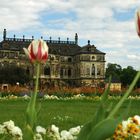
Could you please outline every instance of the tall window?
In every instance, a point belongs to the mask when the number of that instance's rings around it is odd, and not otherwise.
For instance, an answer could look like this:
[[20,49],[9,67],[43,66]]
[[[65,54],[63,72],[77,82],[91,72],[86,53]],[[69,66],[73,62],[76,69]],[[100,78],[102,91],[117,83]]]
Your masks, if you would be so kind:
[[68,62],[72,62],[72,58],[69,57],[68,60]]
[[101,73],[101,69],[99,68],[97,68],[97,75],[100,75]]
[[95,67],[93,63],[92,66],[92,75],[95,75]]
[[71,76],[72,73],[70,67],[68,70],[68,77],[72,77]]
[[60,72],[60,76],[63,77],[63,68],[61,68]]
[[48,66],[44,67],[44,75],[50,75],[50,68],[51,67]]
[[88,68],[90,67],[86,68],[86,75],[90,75],[90,68]]

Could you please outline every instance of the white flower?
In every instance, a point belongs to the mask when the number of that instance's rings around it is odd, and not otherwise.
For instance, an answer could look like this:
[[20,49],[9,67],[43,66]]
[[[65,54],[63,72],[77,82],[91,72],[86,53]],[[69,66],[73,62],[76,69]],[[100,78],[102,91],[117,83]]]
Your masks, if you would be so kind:
[[133,117],[138,123],[139,126],[140,124],[140,116],[136,115]]
[[3,124],[2,126],[0,123],[0,134],[4,134],[5,131],[4,130]]
[[123,131],[126,131],[127,129],[128,123],[129,125],[132,121],[133,120],[129,119],[126,121],[122,121],[122,125]]
[[27,100],[31,98],[29,97],[31,96],[25,95],[24,94],[23,99]]
[[15,126],[13,121],[11,119],[10,121],[4,122],[3,125],[4,128],[7,133],[9,133],[11,130],[12,132],[12,130]]
[[16,137],[22,137],[22,132],[20,128],[16,126],[11,130],[11,134]]
[[65,130],[61,131],[61,132],[60,136],[61,134],[61,139],[64,140],[73,140],[73,137],[70,132],[69,132]]
[[42,134],[44,134],[45,136],[46,132],[46,129],[40,126],[37,126],[36,128],[36,132]]
[[42,135],[38,133],[36,135],[35,133],[34,140],[43,140]]
[[52,124],[51,129],[54,133],[59,133],[59,128],[54,125],[53,126]]
[[78,135],[80,131],[81,127],[80,129],[80,126],[78,126],[76,127],[72,128],[68,131],[72,134],[70,135]]

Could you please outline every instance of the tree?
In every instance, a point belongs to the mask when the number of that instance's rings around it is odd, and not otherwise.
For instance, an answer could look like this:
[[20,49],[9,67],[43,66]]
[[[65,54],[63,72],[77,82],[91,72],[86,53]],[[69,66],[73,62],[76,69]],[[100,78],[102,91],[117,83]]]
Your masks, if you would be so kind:
[[27,74],[25,69],[17,66],[15,65],[7,65],[0,67],[0,83],[4,83],[15,84],[18,82],[21,84],[28,83],[31,79],[31,77]]
[[110,75],[114,78],[112,79],[120,80],[120,76],[122,71],[122,67],[120,65],[116,64],[108,63],[106,70],[106,74],[105,75],[107,79],[108,79]]
[[130,85],[134,78],[137,72],[132,66],[128,66],[128,67],[123,69],[122,72],[121,77],[121,81],[124,87],[125,86]]

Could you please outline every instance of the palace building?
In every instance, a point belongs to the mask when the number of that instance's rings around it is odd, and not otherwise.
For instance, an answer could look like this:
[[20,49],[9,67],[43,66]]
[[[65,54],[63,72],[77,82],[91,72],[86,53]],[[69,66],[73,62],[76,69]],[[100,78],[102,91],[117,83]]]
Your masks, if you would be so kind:
[[[74,41],[70,41],[68,37],[66,41],[61,41],[59,37],[58,40],[53,40],[50,36],[49,40],[45,40],[49,48],[49,56],[48,60],[46,64],[42,64],[41,69],[40,81],[42,86],[46,87],[49,86],[94,86],[99,83],[104,81],[105,75],[105,53],[98,50],[95,46],[90,44],[90,41],[88,41],[87,45],[83,46],[79,46],[78,43],[78,36],[76,32],[75,36]],[[17,38],[14,34],[13,38],[11,38],[7,37],[7,33],[6,29],[4,29],[3,34],[3,39],[0,43],[0,66],[7,64],[15,64],[25,69],[27,73],[33,76],[34,74],[34,68],[25,55],[23,49],[23,47],[28,47],[31,42],[34,38],[33,35],[31,39],[25,39],[24,35],[23,38]]]

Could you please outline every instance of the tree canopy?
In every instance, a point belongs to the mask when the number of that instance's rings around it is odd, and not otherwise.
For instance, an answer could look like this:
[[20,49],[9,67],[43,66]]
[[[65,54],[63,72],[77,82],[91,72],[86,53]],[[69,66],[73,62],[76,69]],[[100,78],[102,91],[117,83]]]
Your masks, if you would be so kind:
[[[111,75],[113,79],[116,79],[120,81],[124,87],[125,87],[129,85],[130,85],[134,78],[137,72],[132,66],[127,66],[126,68],[122,68],[120,65],[116,64],[108,63],[106,70],[106,75],[105,73],[106,79],[108,79],[110,75]],[[136,86],[139,87],[140,87],[140,80],[138,81]]]

